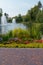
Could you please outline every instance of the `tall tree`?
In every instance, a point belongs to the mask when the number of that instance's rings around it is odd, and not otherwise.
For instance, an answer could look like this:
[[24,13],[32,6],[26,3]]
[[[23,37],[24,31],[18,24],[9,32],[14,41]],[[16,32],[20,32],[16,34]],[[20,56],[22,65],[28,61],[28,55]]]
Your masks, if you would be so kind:
[[8,16],[10,16],[6,13],[4,13],[5,16],[8,23]]
[[15,18],[17,23],[19,23],[23,21],[23,19],[20,13],[16,18]]
[[1,21],[2,13],[2,9],[0,7],[0,23],[1,25]]
[[38,6],[37,5],[35,6],[32,8],[31,7],[31,11],[30,9],[27,14],[31,15],[30,16],[30,20],[32,21],[35,21],[36,19],[36,15],[38,14],[39,10],[40,10]]
[[38,7],[41,8],[42,6],[41,2],[39,0],[38,5]]
[[43,11],[39,11],[37,15],[36,20],[38,22],[43,23]]

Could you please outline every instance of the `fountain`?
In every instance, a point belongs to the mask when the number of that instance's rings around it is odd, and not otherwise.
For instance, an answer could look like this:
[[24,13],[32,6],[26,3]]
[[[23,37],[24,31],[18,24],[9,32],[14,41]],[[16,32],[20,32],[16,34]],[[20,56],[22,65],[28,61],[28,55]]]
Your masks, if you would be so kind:
[[2,14],[3,12],[1,8],[0,9],[0,26],[6,25],[7,23],[7,18],[6,20],[7,14],[6,13]]
[[8,31],[13,30],[17,28],[22,28],[23,29],[27,27],[22,24],[17,24],[14,18],[12,21],[12,23],[7,23],[6,17],[3,15],[1,18],[0,30],[0,34],[6,34]]
[[2,15],[2,9],[0,7],[0,34],[5,33],[6,26],[5,26],[7,23],[6,16],[4,15]]
[[12,21],[12,23],[7,23],[6,14],[4,15],[2,15],[2,9],[0,9],[0,15],[1,13],[0,18],[0,34],[4,34],[11,30],[13,30],[17,28],[22,28],[23,29],[27,27],[22,24],[17,24],[14,18]]
[[2,34],[6,32],[7,28],[6,29],[7,21],[5,16],[4,14],[1,18],[0,30],[0,34]]
[[4,14],[1,18],[1,25],[6,25],[7,23],[6,16]]
[[13,18],[12,23],[16,24],[15,19],[14,20]]

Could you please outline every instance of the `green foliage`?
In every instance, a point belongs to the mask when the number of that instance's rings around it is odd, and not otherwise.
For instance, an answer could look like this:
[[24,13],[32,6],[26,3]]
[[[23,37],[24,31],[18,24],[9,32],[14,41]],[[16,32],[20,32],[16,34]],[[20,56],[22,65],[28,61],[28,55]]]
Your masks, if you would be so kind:
[[40,25],[39,23],[37,24],[36,22],[35,25],[33,26],[35,26],[34,30],[35,30],[34,34],[36,35],[36,39],[41,39],[40,27],[39,29]]
[[43,23],[41,24],[40,25],[40,31],[43,36]]
[[0,48],[43,48],[43,44],[39,43],[34,43],[24,44],[18,43],[20,44],[15,43],[3,45],[5,44],[1,43],[0,46]]
[[[37,5],[36,5],[32,8],[29,10],[28,11],[26,15],[22,16],[21,15],[20,13],[19,15],[15,17],[17,23],[25,22],[29,22],[31,21],[33,22],[31,23],[36,22],[43,21],[43,19],[42,21],[43,18],[42,19],[41,16],[42,18],[43,16],[43,13],[39,12],[42,11],[42,9],[41,11],[42,5],[40,1],[39,1]],[[40,19],[41,18],[41,21]],[[37,20],[38,21],[36,21],[36,20]]]
[[0,13],[0,18],[2,15],[2,13]]
[[4,35],[2,36],[3,40],[4,41],[8,41],[9,37],[7,33],[6,35]]
[[4,41],[8,41],[10,37],[11,39],[13,36],[12,31],[10,31],[10,32],[6,34],[0,35],[3,40]]
[[10,16],[6,13],[4,13],[4,14],[6,18],[8,23],[8,16]]
[[9,15],[6,13],[3,14],[7,17],[5,18],[8,18]]
[[30,14],[31,21],[35,21],[36,19],[36,15],[38,14],[39,10],[38,6],[34,6],[34,8],[30,8],[32,9],[27,12]]
[[29,22],[30,20],[30,16],[28,15],[26,15],[23,19],[24,22]]
[[39,11],[37,15],[36,20],[37,21],[40,23],[43,23],[43,11]]
[[[12,31],[10,31],[10,32],[6,34],[1,36],[3,39],[3,41],[6,41],[10,38],[16,38],[24,40],[28,40],[37,39],[41,39],[41,33],[42,31],[43,33],[43,25],[41,28],[39,24],[32,24],[32,26],[30,26],[30,28],[26,30],[19,28],[20,29],[16,29]],[[40,31],[41,31],[41,32],[40,32]]]
[[17,23],[19,23],[23,21],[21,14],[19,14],[18,17],[15,18]]
[[0,23],[1,25],[1,21],[2,13],[2,9],[0,7],[1,12],[0,10]]
[[8,34],[8,37],[11,38],[13,37],[13,34],[11,30]]
[[[43,30],[43,28],[40,23],[43,23],[43,10],[41,10],[42,6],[41,2],[39,1],[37,5],[36,5],[32,8],[29,10],[28,11],[26,15],[24,16],[22,16],[24,24],[25,25],[28,27],[29,31],[30,35],[29,33],[30,38],[35,39],[41,39],[41,33],[43,32],[42,28]],[[36,24],[32,25],[34,24],[32,23],[38,23]],[[22,22],[22,21],[21,20],[21,22]],[[25,24],[25,22],[26,22],[26,23]]]
[[[32,8],[29,10],[28,11],[26,15],[22,16],[21,15],[20,13],[19,15],[15,17],[17,23],[22,23],[20,22],[24,23],[24,26],[25,24],[28,28],[28,30],[20,29],[15,29],[14,31],[10,31],[9,33],[4,36],[3,35],[3,40],[8,40],[9,38],[16,37],[24,40],[35,39],[41,39],[41,34],[43,34],[43,24],[40,23],[43,23],[43,10],[39,9],[42,8],[42,5],[40,1],[39,1],[37,5],[36,5]],[[13,20],[10,18],[8,18],[8,14],[5,13],[4,15],[6,16],[8,22],[11,22]],[[2,15],[0,12],[0,17]],[[0,20],[1,22],[1,17]],[[37,22],[37,23],[36,24],[36,22]]]
[[39,0],[38,5],[38,7],[41,8],[42,6],[41,2]]
[[24,30],[19,28],[20,29],[15,29],[13,32],[13,36],[16,37],[20,38],[25,40],[26,38],[28,41],[29,37],[30,34],[28,30]]
[[12,17],[8,18],[8,23],[12,23],[12,18],[10,18]]
[[3,14],[1,7],[0,9],[0,17],[2,16],[2,12]]

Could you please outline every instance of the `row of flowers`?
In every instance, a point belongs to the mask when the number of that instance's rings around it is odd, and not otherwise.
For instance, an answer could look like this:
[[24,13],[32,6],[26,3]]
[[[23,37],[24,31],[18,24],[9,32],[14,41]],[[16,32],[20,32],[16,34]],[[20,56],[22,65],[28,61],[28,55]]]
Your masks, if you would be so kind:
[[9,39],[10,43],[12,41],[18,43],[22,43],[27,44],[32,43],[36,42],[34,43],[43,43],[43,40],[23,40],[19,38],[12,38],[14,39]]
[[35,40],[36,43],[43,43],[43,40]]
[[[43,43],[43,40],[33,40],[32,43],[35,43],[33,42],[38,43]],[[31,43],[31,41],[26,41],[23,43],[27,44]]]
[[[33,43],[43,43],[43,40],[23,40],[19,38],[9,38],[9,40],[4,42],[7,43],[13,43],[11,42],[22,43],[26,44]],[[0,43],[2,40],[2,38],[0,38]]]

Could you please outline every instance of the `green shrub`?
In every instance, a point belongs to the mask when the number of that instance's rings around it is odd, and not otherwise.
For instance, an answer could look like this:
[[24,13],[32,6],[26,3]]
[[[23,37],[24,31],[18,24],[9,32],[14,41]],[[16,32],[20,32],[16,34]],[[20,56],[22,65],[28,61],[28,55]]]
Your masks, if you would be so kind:
[[13,34],[11,30],[8,34],[9,38],[13,37]]
[[7,41],[9,38],[8,34],[6,34],[2,36],[3,40],[3,41]]
[[22,29],[18,28],[20,29],[15,29],[13,32],[13,37],[17,37],[20,38],[24,40],[28,40],[29,38],[29,31],[27,30]]

